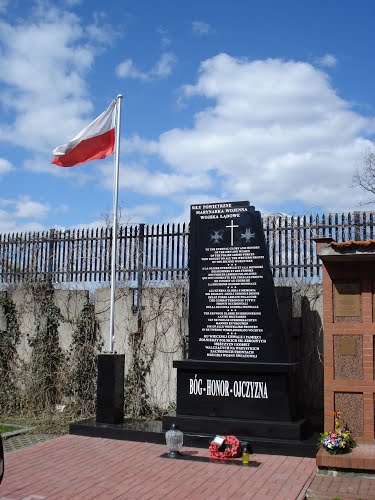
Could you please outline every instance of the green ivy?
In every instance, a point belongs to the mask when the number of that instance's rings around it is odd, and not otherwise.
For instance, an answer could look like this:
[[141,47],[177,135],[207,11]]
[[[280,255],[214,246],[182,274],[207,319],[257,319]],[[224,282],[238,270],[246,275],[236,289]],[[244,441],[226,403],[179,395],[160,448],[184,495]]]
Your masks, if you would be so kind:
[[6,292],[0,293],[0,306],[2,309],[6,324],[6,330],[0,330],[0,376],[1,380],[0,401],[0,413],[14,410],[18,405],[18,388],[16,383],[18,355],[17,354],[17,348],[21,339],[21,335],[15,304]]
[[125,410],[128,415],[132,417],[141,417],[150,416],[153,412],[153,408],[150,403],[149,396],[146,385],[146,379],[151,370],[153,358],[143,355],[146,351],[144,344],[144,337],[145,331],[142,317],[139,314],[138,321],[138,329],[129,334],[129,342],[131,350],[131,363],[125,381]]
[[96,395],[97,363],[97,355],[101,348],[100,340],[98,334],[98,325],[93,304],[87,303],[82,309],[81,313],[73,322],[74,330],[70,350],[71,371],[70,380],[70,392],[73,397],[76,404],[87,412],[94,410]]
[[31,362],[32,377],[29,382],[29,398],[36,409],[40,409],[54,405],[61,401],[62,390],[60,375],[64,359],[64,355],[59,342],[58,328],[63,318],[59,309],[54,302],[54,290],[52,286],[48,284],[36,284],[31,286],[31,290],[34,304],[35,324],[35,336],[28,336],[28,343],[32,347]]

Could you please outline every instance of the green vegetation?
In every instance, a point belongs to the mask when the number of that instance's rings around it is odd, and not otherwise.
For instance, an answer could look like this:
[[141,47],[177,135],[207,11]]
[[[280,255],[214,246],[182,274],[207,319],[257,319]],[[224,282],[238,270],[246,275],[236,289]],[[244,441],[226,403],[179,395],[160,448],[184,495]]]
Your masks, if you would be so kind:
[[37,435],[41,434],[60,435],[67,434],[69,431],[69,424],[75,419],[75,415],[71,412],[65,413],[60,413],[45,412],[45,413],[36,417],[29,416],[21,417],[14,416],[10,417],[4,415],[0,416],[0,420],[2,425],[30,427],[33,427],[28,433]]
[[0,434],[3,434],[7,432],[11,432],[19,429],[19,428],[14,426],[2,424],[0,424]]

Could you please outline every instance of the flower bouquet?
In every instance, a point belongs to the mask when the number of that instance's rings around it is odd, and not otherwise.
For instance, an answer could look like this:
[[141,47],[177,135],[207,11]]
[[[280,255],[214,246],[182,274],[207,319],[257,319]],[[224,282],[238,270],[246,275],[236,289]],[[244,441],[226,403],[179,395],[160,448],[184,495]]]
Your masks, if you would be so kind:
[[334,415],[335,428],[334,431],[330,431],[320,434],[320,439],[318,443],[319,448],[324,447],[329,454],[341,454],[346,453],[356,446],[355,440],[350,431],[346,427],[343,431],[341,428],[340,417],[340,412],[335,412]]

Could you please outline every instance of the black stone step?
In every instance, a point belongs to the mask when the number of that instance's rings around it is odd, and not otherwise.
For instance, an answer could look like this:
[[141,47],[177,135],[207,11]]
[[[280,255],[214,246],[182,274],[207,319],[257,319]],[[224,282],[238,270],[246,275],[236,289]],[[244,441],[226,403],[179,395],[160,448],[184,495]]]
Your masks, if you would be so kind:
[[162,420],[164,430],[168,430],[174,421],[182,431],[197,434],[201,433],[212,434],[237,435],[250,435],[258,438],[296,440],[300,440],[312,433],[308,431],[308,422],[304,419],[293,421],[278,421],[245,419],[225,418],[188,415],[176,415],[174,412],[164,416]]
[[[94,417],[92,418],[72,423],[71,422],[69,430],[70,434],[77,435],[123,440],[161,444],[165,444],[165,433],[162,427],[162,422],[158,420],[138,420],[126,419],[123,424],[107,424],[97,423]],[[291,456],[308,457],[315,457],[317,450],[317,441],[320,434],[316,433],[306,439],[300,440],[294,440],[267,438],[261,438],[250,436],[237,436],[238,439],[249,443],[251,453],[272,454]],[[207,433],[190,433],[186,432],[184,435],[184,446],[202,448],[207,448],[214,435]]]

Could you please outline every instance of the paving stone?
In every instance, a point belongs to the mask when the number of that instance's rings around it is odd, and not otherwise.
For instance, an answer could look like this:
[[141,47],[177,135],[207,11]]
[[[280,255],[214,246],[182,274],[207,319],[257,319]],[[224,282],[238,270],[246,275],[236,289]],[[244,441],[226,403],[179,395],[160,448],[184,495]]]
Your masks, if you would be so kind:
[[[219,499],[225,500],[242,498],[264,500],[301,500],[308,499],[330,500],[337,498],[344,500],[364,499],[375,500],[375,478],[317,476],[315,459],[271,455],[253,454],[250,459],[259,463],[258,467],[246,468],[196,461],[164,459],[165,446],[161,445],[68,435],[59,437],[48,435],[25,434],[5,440],[6,458],[5,478],[0,490],[0,500],[27,500],[104,499],[145,499],[160,500],[186,498],[190,500]],[[203,449],[187,448],[183,451],[193,457],[208,457],[208,450]]]
[[[253,454],[250,459],[261,465],[252,468],[216,463],[168,459],[163,457],[167,448],[163,445],[67,435],[24,448],[15,453],[7,453],[4,483],[1,486],[0,500],[22,500],[33,495],[38,495],[49,500],[106,498],[131,499],[164,499],[189,498],[189,500],[243,498],[251,498],[253,493],[263,500],[274,498],[286,499],[291,491],[291,478],[295,470],[298,474],[299,479],[293,482],[293,497],[297,498],[316,467],[314,458],[308,460],[308,468],[304,458]],[[192,456],[208,457],[208,449],[185,448],[184,452]],[[276,473],[278,477],[271,478]]]
[[44,434],[40,435],[36,434],[24,433],[26,434],[21,434],[3,439],[3,443],[4,451],[9,453],[10,452],[34,445],[41,442],[56,438],[58,436]]

